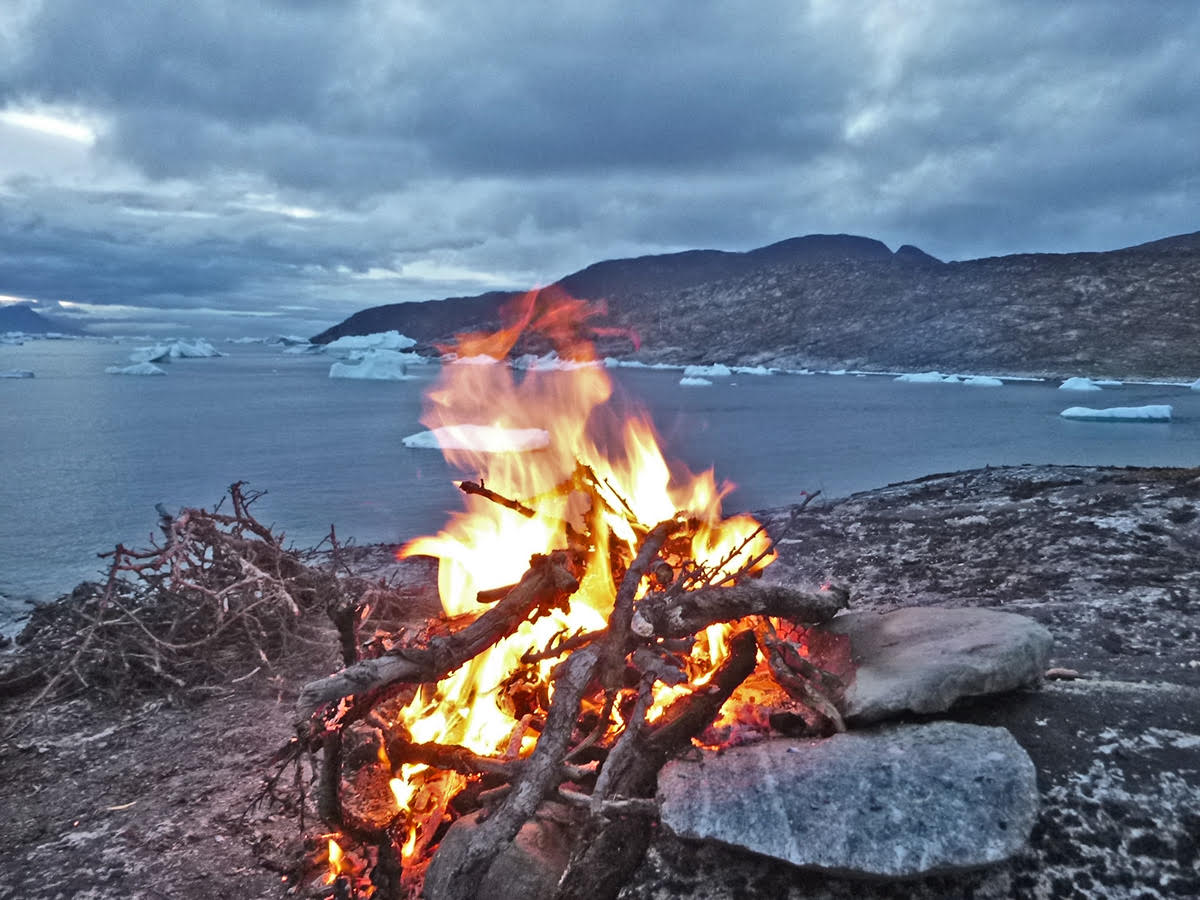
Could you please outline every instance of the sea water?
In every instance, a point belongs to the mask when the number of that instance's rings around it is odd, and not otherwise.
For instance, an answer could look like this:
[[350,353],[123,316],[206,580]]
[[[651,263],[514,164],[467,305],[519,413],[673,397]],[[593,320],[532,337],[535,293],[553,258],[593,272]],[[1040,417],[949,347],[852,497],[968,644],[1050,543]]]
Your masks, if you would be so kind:
[[[105,366],[125,363],[136,344],[89,341],[29,341],[21,346],[0,346],[0,370],[33,370],[33,379],[0,379],[0,620],[12,620],[28,599],[46,600],[105,570],[100,554],[116,545],[145,546],[158,525],[155,507],[212,506],[236,479],[266,492],[255,513],[300,547],[318,542],[335,524],[339,539],[394,543],[437,530],[461,501],[451,479],[474,476],[448,468],[436,451],[404,448],[401,438],[420,430],[421,396],[437,375],[437,365],[411,367],[408,381],[358,381],[328,378],[331,358],[259,346],[222,345],[228,357],[172,361],[164,378],[105,375]],[[1004,387],[897,383],[888,377],[736,375],[699,388],[679,385],[680,371],[615,369],[619,404],[640,402],[650,410],[670,458],[736,484],[725,504],[730,512],[795,503],[814,490],[832,498],[927,474],[984,466],[1026,463],[1165,465],[1200,465],[1200,392],[1169,385],[1127,385],[1085,394],[1056,390],[1057,383],[1008,382]],[[1130,424],[1065,421],[1058,412],[1082,403],[1093,407],[1173,404],[1176,414],[1171,424]]]

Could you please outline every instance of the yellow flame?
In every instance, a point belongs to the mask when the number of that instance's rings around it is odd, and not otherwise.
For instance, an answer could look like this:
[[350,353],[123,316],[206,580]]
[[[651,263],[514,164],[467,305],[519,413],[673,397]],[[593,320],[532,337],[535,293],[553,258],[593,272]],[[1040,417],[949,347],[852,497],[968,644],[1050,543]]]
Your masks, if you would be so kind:
[[344,874],[344,855],[341,847],[333,838],[329,838],[327,847],[328,859],[328,871],[325,877],[325,884],[333,884],[340,875]]
[[[610,561],[613,553],[629,558],[637,543],[637,533],[676,515],[696,521],[689,558],[709,568],[716,579],[735,573],[757,556],[759,569],[773,559],[767,538],[754,520],[744,515],[721,521],[721,501],[729,486],[719,488],[711,471],[695,476],[667,465],[651,423],[643,415],[621,416],[608,404],[613,385],[586,338],[588,309],[567,297],[546,309],[545,298],[535,292],[521,298],[511,326],[496,334],[468,336],[453,349],[460,358],[483,354],[501,359],[514,345],[522,327],[541,326],[550,335],[561,358],[593,363],[559,371],[537,368],[518,374],[505,365],[446,365],[427,398],[422,423],[432,429],[475,424],[546,431],[550,443],[543,449],[527,453],[488,453],[462,449],[444,450],[447,461],[495,492],[526,504],[536,512],[531,518],[477,495],[464,495],[462,511],[453,515],[439,534],[415,539],[401,549],[401,556],[425,555],[439,558],[439,591],[445,612],[450,616],[477,615],[485,609],[477,600],[478,593],[516,583],[529,567],[530,556],[568,547],[566,523],[589,538],[585,573],[567,611],[556,611],[521,626],[517,632],[430,687],[419,690],[398,717],[415,741],[460,745],[480,755],[501,755],[512,741],[517,719],[504,705],[505,685],[522,669],[521,658],[527,650],[546,648],[562,635],[604,628],[616,593]],[[410,811],[425,779],[432,776],[424,766],[403,766],[391,785],[399,809]],[[694,680],[717,665],[723,657],[725,626],[713,626],[698,643]],[[658,715],[670,699],[692,688],[660,689],[652,715]],[[549,691],[552,660],[533,667],[535,681]],[[418,825],[412,824],[404,847],[418,847]],[[521,752],[528,752],[533,740],[520,740]]]

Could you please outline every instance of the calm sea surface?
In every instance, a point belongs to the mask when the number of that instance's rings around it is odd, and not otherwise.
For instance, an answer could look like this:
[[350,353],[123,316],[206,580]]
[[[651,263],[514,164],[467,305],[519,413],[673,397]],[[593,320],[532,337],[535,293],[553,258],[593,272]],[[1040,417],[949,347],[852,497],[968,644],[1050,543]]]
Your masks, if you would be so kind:
[[[156,527],[155,504],[212,506],[230,482],[241,479],[269,492],[256,510],[300,546],[317,542],[336,523],[339,536],[366,542],[399,542],[436,529],[459,503],[452,472],[436,452],[404,448],[400,439],[419,430],[421,395],[437,373],[433,365],[411,382],[329,380],[327,357],[288,355],[271,348],[223,345],[227,358],[172,361],[166,377],[106,376],[104,366],[124,363],[135,344],[31,340],[20,346],[0,346],[0,370],[28,369],[36,378],[0,380],[0,620],[11,619],[28,598],[47,599],[99,574],[103,564],[96,555],[120,542],[141,546]],[[1168,386],[1123,386],[1092,394],[1058,391],[1055,384],[1009,383],[1000,388],[895,383],[889,377],[737,376],[704,388],[680,387],[678,372],[622,369],[614,373],[621,391],[649,407],[670,455],[696,470],[714,466],[719,478],[736,482],[727,510],[762,508],[797,501],[805,490],[837,496],[931,473],[983,466],[1022,463],[1200,465],[1200,391]],[[1066,421],[1057,415],[1066,406],[1129,406],[1167,402],[1176,408],[1172,424],[1117,424]]]

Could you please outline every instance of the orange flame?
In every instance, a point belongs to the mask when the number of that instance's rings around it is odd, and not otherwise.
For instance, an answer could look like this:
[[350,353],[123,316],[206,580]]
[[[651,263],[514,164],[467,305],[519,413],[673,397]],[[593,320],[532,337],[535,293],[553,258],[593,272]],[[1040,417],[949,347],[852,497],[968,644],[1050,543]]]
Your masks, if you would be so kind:
[[[590,538],[586,571],[566,610],[543,615],[430,688],[420,690],[399,716],[414,740],[456,744],[482,755],[501,755],[512,742],[528,753],[535,739],[521,735],[516,717],[499,702],[508,679],[521,669],[520,657],[530,649],[542,649],[564,634],[604,628],[616,593],[610,561],[615,554],[629,563],[640,533],[675,515],[697,520],[688,558],[708,567],[717,579],[736,573],[753,559],[759,569],[774,559],[768,538],[750,516],[721,520],[721,499],[731,486],[718,486],[711,470],[698,476],[668,466],[647,416],[620,418],[608,404],[613,388],[605,367],[599,363],[590,336],[614,332],[588,324],[602,309],[556,292],[534,291],[522,296],[507,312],[508,324],[496,333],[463,335],[454,347],[441,348],[452,358],[427,396],[422,423],[434,430],[477,426],[501,431],[537,429],[546,434],[545,448],[526,453],[485,451],[460,447],[443,449],[447,460],[497,493],[524,503],[534,514],[528,516],[473,494],[463,496],[463,506],[438,535],[416,538],[401,549],[399,556],[428,555],[439,559],[439,591],[445,612],[452,616],[481,613],[478,593],[518,582],[533,556],[568,546],[567,525]],[[523,336],[535,331],[568,365],[530,367],[522,375],[501,362]],[[403,766],[392,787],[399,809],[413,811],[426,767]],[[724,653],[723,627],[707,633],[697,654],[714,667]],[[551,660],[536,667],[542,685],[550,685]],[[656,710],[680,690],[662,691]],[[417,845],[415,828],[405,842],[406,850]]]

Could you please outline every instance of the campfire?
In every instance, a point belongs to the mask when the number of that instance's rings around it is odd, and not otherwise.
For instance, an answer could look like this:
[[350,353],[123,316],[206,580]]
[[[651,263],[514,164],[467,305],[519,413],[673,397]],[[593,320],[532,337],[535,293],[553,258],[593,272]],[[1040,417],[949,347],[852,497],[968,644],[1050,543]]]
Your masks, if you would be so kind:
[[[299,699],[300,747],[320,751],[318,791],[328,869],[319,895],[338,898],[473,897],[483,874],[520,831],[552,808],[573,844],[556,892],[559,898],[613,897],[640,860],[654,827],[656,775],[666,761],[697,746],[724,747],[771,733],[822,734],[844,729],[838,710],[840,679],[811,660],[804,626],[829,620],[848,600],[841,587],[804,591],[759,580],[775,556],[772,537],[750,516],[721,516],[722,487],[710,471],[697,476],[667,465],[648,417],[617,411],[611,381],[593,346],[598,308],[570,298],[531,291],[509,310],[505,327],[493,334],[461,335],[427,400],[424,420],[463,479],[462,508],[437,535],[415,538],[399,555],[436,557],[443,616],[419,630],[358,635],[367,610],[355,605],[339,617],[345,669],[305,686]],[[555,351],[520,371],[504,363],[517,346]]]

